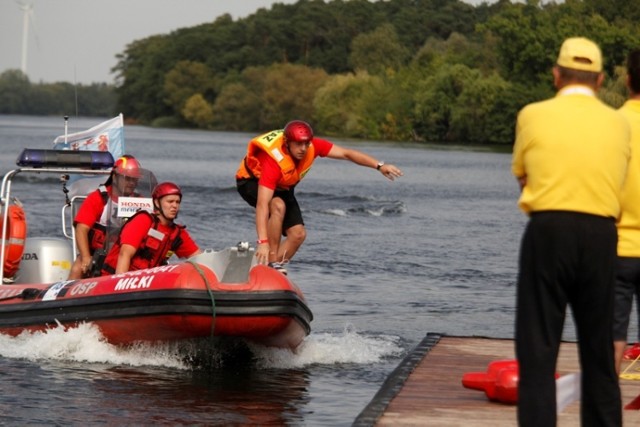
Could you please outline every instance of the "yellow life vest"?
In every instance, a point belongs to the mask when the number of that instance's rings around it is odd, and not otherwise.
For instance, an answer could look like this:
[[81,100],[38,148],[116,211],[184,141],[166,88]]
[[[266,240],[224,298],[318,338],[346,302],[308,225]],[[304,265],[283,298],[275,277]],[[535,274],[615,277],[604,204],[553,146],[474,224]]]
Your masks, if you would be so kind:
[[310,169],[315,158],[315,150],[313,142],[310,144],[304,158],[296,162],[288,152],[284,145],[283,130],[275,130],[259,136],[251,140],[248,145],[247,154],[241,162],[236,175],[236,179],[260,178],[261,174],[261,166],[257,158],[257,154],[260,149],[276,161],[282,172],[282,176],[276,186],[280,189],[287,189],[297,184],[305,175]]

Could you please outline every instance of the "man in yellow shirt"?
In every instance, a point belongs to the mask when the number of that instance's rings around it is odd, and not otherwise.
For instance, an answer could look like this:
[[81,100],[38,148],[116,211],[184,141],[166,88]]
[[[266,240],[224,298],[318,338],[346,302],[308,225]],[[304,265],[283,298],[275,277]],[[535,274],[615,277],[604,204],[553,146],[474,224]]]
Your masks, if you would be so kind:
[[[631,129],[632,156],[622,194],[622,213],[617,226],[618,230],[618,256],[616,272],[616,284],[614,325],[613,329],[615,350],[616,369],[619,373],[627,342],[627,334],[632,308],[634,294],[636,294],[639,311],[640,308],[640,156],[640,49],[629,53],[627,60],[627,84],[630,94],[629,98],[619,111],[629,122]],[[635,358],[640,352],[639,344],[628,350],[629,357]]]
[[582,377],[581,416],[583,425],[622,425],[620,389],[615,369],[612,332],[617,234],[615,221],[620,215],[620,198],[630,155],[629,126],[620,114],[597,99],[596,93],[603,81],[601,51],[592,40],[577,37],[564,40],[553,72],[554,84],[558,91],[554,98],[526,105],[518,114],[512,169],[521,187],[519,206],[530,218],[522,239],[517,287],[516,352],[520,367],[518,417],[520,426],[556,426],[556,406],[555,371],[567,305],[571,306],[577,331]]

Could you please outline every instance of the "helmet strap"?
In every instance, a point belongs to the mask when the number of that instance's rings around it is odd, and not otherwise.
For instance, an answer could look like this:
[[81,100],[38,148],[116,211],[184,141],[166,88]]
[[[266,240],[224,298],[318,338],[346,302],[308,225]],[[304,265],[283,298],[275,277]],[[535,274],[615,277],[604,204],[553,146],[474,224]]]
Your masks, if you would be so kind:
[[[154,208],[154,209],[158,214],[160,216],[170,223],[176,219],[177,219],[178,215],[176,213],[175,219],[171,220],[165,215],[160,202],[161,198],[153,200]],[[158,203],[158,205],[156,205],[156,200]]]

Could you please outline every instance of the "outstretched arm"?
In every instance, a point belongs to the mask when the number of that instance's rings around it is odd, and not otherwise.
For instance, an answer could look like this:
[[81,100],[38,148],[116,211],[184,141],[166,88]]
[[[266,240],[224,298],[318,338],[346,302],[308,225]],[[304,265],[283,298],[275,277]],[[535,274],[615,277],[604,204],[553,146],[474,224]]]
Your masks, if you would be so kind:
[[386,178],[392,180],[403,175],[402,171],[394,165],[390,164],[384,164],[378,168],[378,166],[381,162],[372,157],[367,154],[357,150],[345,148],[338,145],[334,144],[327,156],[328,157],[334,159],[339,159],[348,160],[359,165],[379,170]]

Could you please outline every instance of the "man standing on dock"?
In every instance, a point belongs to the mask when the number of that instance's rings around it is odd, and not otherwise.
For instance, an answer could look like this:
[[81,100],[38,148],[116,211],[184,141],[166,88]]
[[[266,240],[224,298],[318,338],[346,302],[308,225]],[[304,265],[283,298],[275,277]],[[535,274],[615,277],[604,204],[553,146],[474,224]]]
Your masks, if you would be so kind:
[[[638,296],[636,302],[640,311],[640,204],[637,199],[640,194],[640,48],[630,52],[627,58],[627,85],[630,93],[629,98],[619,110],[630,123],[632,138],[632,158],[625,183],[622,199],[622,212],[617,226],[618,232],[618,256],[616,272],[616,288],[614,326],[616,369],[619,374],[625,352],[628,330],[633,304],[634,294]],[[629,355],[636,353],[639,343],[629,350]]]
[[581,418],[583,426],[620,426],[622,422],[621,397],[614,361],[612,329],[617,235],[615,222],[621,211],[621,193],[630,156],[630,131],[627,122],[620,114],[597,99],[596,92],[604,81],[600,48],[591,40],[576,37],[565,40],[553,70],[554,83],[558,92],[554,98],[525,106],[518,115],[512,169],[521,187],[519,206],[530,218],[522,239],[517,289],[516,354],[520,367],[518,421],[520,426],[555,426],[557,421],[555,372],[567,306],[571,306],[577,331],[582,377]]

